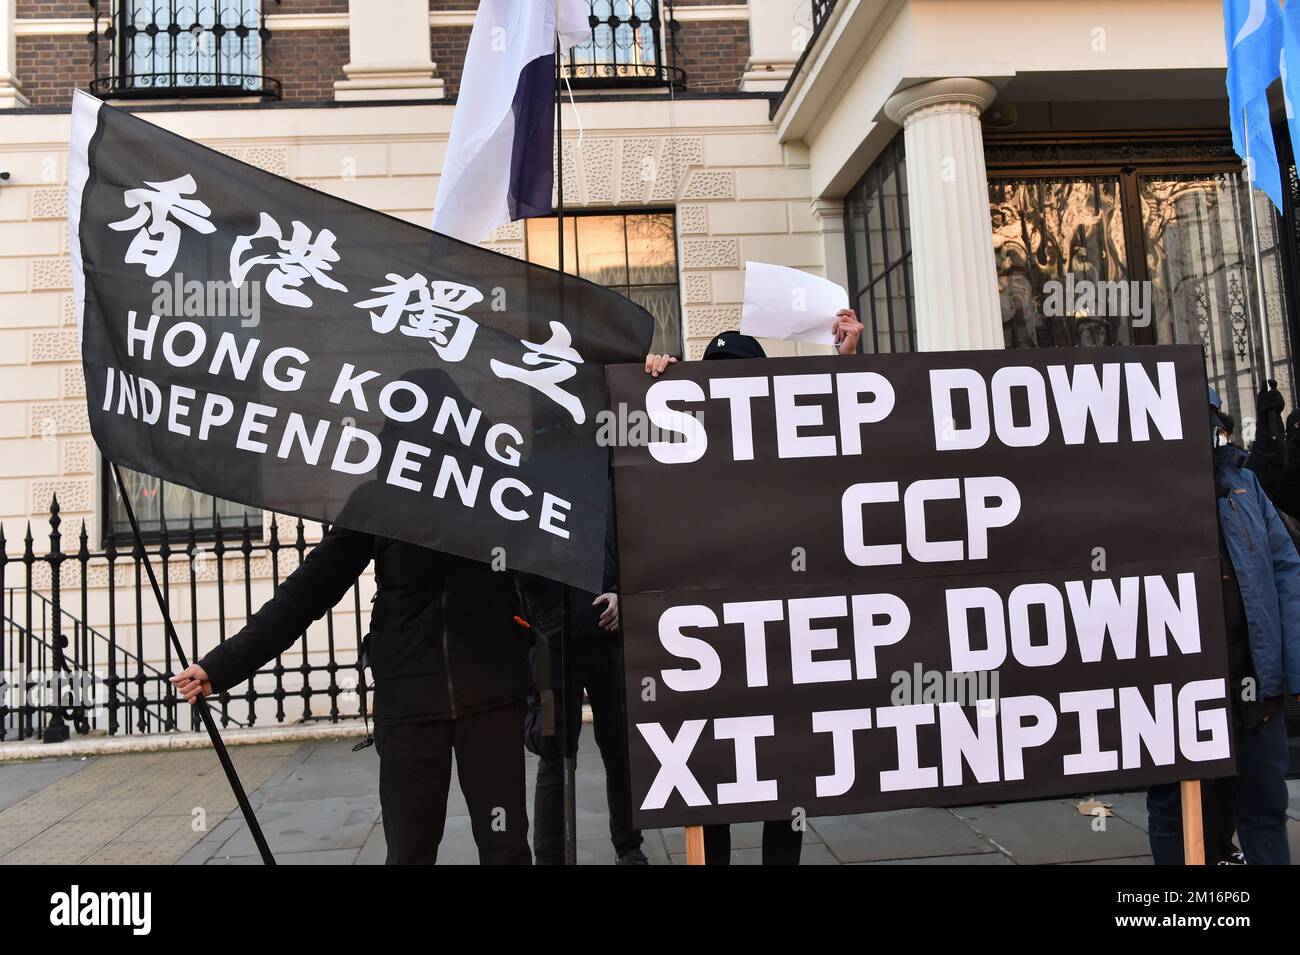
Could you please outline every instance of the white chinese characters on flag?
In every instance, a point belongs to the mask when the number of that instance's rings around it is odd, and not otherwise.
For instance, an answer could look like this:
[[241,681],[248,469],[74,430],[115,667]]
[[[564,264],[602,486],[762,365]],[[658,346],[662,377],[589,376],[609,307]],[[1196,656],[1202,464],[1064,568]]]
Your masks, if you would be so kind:
[[[70,244],[92,432],[105,455],[118,463],[221,498],[354,528],[485,561],[503,552],[508,565],[597,591],[602,577],[609,500],[607,451],[597,443],[598,412],[608,405],[604,365],[639,360],[648,349],[653,319],[621,294],[456,241],[256,169],[80,94],[74,102],[69,174]],[[228,293],[198,298],[198,307],[170,308],[172,286]],[[221,307],[252,300],[251,314]]]

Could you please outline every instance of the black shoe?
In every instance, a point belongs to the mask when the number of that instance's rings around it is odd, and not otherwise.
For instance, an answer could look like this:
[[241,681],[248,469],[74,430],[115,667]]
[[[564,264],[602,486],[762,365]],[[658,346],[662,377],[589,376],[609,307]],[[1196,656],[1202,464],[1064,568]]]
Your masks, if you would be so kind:
[[615,865],[650,865],[648,859],[644,853],[639,847],[617,856]]

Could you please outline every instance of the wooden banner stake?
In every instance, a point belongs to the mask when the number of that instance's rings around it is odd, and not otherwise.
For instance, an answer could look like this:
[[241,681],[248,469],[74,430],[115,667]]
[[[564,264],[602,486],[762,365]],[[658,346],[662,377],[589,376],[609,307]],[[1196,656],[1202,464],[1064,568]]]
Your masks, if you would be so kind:
[[1202,813],[1201,788],[1199,780],[1181,781],[1180,787],[1181,793],[1182,823],[1185,865],[1205,865],[1205,852]]
[[705,852],[703,826],[690,826],[685,828],[685,837],[687,865],[705,865]]

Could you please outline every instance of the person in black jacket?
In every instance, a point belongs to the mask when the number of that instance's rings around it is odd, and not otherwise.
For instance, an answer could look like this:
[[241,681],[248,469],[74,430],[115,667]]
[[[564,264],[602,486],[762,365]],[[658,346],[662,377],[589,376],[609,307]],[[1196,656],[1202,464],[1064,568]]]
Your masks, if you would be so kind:
[[[551,581],[533,579],[526,595],[535,636],[543,629],[547,638],[534,649],[549,654],[545,671],[555,702],[555,738],[537,741],[538,765],[534,803],[533,854],[538,865],[564,864],[564,758],[577,756],[584,691],[591,706],[595,738],[604,768],[610,837],[617,865],[647,865],[641,832],[632,827],[622,655],[619,639],[619,602],[612,584],[600,595]],[[568,635],[568,665],[567,696],[563,692],[561,641]],[[568,627],[560,627],[560,591],[566,590]]]
[[520,604],[514,575],[484,564],[409,544],[333,527],[241,631],[171,679],[187,701],[232,689],[282,652],[341,599],[373,559],[377,586],[366,645],[375,688],[375,740],[380,761],[379,792],[389,864],[433,864],[443,832],[453,753],[481,864],[530,864],[522,725],[532,681],[527,659],[528,634],[515,620]]
[[[1300,516],[1300,413],[1293,411],[1282,424],[1285,401],[1274,380],[1269,380],[1257,396],[1254,440],[1250,447],[1246,467],[1254,473],[1271,502],[1288,523],[1288,529],[1296,539]],[[1230,429],[1235,423],[1226,413],[1223,418]]]

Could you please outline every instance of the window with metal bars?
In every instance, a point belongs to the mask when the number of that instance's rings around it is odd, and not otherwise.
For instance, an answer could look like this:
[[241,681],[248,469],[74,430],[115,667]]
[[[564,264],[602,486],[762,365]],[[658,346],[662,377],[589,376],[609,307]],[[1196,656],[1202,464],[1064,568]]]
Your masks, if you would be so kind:
[[165,532],[174,539],[185,538],[192,524],[196,539],[209,540],[216,536],[218,525],[231,539],[240,534],[245,523],[250,527],[250,539],[260,540],[262,536],[262,513],[259,509],[224,500],[123,467],[122,472],[124,487],[119,494],[109,466],[102,467],[103,483],[104,543],[111,541],[120,546],[132,544],[133,535],[121,494],[127,494],[145,540],[158,540]]
[[672,86],[683,87],[685,74],[677,65],[676,22],[672,2],[661,3],[656,0],[588,0],[592,37],[587,43],[564,52],[564,75],[572,85],[581,87]]
[[264,75],[265,50],[270,38],[262,0],[90,0],[94,19],[92,93],[111,98],[169,98],[252,95],[278,99],[282,88],[279,80]]

